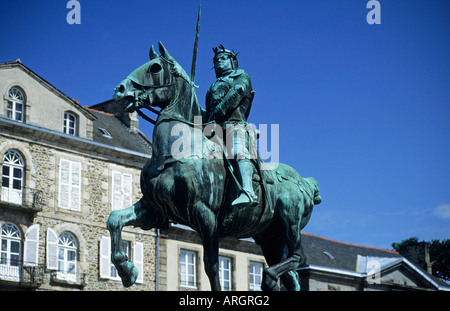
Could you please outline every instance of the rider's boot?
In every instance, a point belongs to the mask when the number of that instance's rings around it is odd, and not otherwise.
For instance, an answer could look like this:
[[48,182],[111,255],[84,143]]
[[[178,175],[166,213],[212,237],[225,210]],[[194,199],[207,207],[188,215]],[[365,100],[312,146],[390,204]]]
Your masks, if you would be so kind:
[[237,199],[232,202],[232,206],[240,208],[253,206],[258,204],[258,198],[254,192],[253,187],[252,181],[253,173],[253,167],[251,161],[246,159],[238,160],[238,170],[239,168],[242,184],[242,188]]

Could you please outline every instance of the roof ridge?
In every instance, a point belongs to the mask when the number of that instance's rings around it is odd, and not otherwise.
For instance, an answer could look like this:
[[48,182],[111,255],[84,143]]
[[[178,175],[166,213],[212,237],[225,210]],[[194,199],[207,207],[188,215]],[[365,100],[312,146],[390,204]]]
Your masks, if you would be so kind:
[[399,253],[397,252],[385,249],[368,246],[359,245],[350,243],[343,242],[327,238],[322,237],[317,235],[304,232],[301,232],[301,234],[319,238],[325,240],[340,244],[358,247],[377,250],[390,253],[399,255]]
[[111,113],[106,112],[98,110],[85,106],[83,108],[87,110],[93,111],[104,114],[115,117],[115,115]]

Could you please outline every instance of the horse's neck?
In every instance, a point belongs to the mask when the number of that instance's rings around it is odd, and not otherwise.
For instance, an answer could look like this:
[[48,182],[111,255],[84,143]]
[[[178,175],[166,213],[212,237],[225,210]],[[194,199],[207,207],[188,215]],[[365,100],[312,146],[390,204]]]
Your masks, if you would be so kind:
[[[201,122],[202,110],[198,102],[198,99],[194,89],[190,86],[184,85],[175,95],[169,105],[164,108],[157,120],[156,125],[153,131],[153,155],[155,156],[172,157],[172,148],[180,143],[180,136],[186,135],[186,131],[189,127],[189,131],[193,133],[193,129],[192,125]],[[189,136],[184,136],[184,138],[188,137],[193,138],[192,134]]]
[[194,121],[198,120],[197,117],[202,116],[202,110],[199,104],[198,100],[197,95],[194,88],[186,83],[183,83],[179,90],[175,94],[168,106],[163,109],[162,112],[165,118],[171,118],[184,121],[188,123],[194,123]]

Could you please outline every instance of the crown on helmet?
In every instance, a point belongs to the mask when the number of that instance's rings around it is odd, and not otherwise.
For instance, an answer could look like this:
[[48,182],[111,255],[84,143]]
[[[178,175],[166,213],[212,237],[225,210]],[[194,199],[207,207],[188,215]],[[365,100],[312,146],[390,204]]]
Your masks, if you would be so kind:
[[240,53],[235,53],[234,50],[228,50],[222,45],[217,46],[219,47],[214,47],[213,49],[214,53],[213,62],[214,64],[216,61],[217,56],[221,54],[227,54],[232,61],[233,70],[238,68],[238,64],[237,55]]

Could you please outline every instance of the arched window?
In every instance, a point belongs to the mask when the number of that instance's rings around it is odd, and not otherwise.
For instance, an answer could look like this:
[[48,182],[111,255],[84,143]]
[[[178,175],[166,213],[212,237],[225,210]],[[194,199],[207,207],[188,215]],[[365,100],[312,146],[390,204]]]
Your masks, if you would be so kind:
[[19,228],[15,225],[11,223],[5,223],[1,226],[0,241],[0,278],[3,279],[17,281],[19,278],[19,274],[20,270],[19,267],[21,259],[21,234]]
[[9,90],[8,94],[7,109],[7,117],[10,119],[18,121],[23,122],[24,118],[24,113],[25,99],[22,93],[19,89],[13,87]]
[[3,159],[2,178],[2,194],[1,198],[3,202],[4,201],[16,204],[22,204],[22,200],[24,175],[24,162],[22,156],[16,151],[12,150],[8,150],[4,155]]
[[77,116],[74,114],[70,112],[65,112],[64,115],[64,119],[63,132],[70,135],[76,136],[77,134]]
[[76,281],[77,243],[73,235],[67,232],[63,232],[58,239],[58,271],[57,275],[59,279],[63,279],[67,280]]

